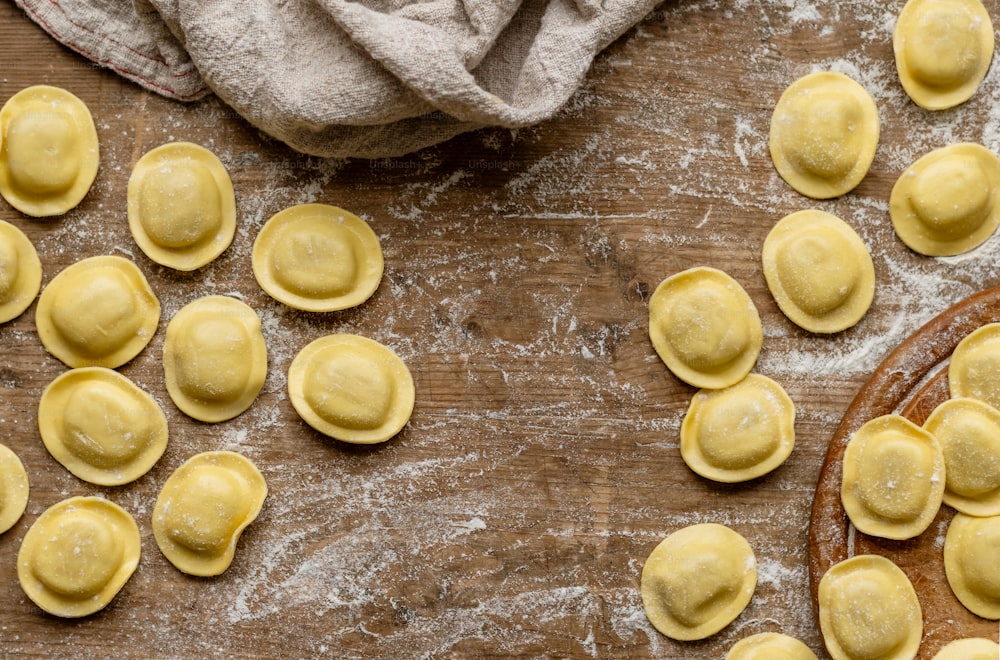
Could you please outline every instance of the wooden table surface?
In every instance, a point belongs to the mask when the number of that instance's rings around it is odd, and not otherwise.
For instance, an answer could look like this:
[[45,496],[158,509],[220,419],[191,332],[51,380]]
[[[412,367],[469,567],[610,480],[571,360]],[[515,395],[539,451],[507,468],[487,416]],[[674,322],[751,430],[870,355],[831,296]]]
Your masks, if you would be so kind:
[[[65,86],[89,104],[101,139],[101,171],[84,203],[61,218],[34,221],[0,202],[0,217],[24,230],[40,251],[45,282],[80,258],[113,253],[134,259],[164,306],[158,333],[143,353],[119,370],[157,398],[170,422],[167,452],[150,473],[127,487],[99,488],[74,478],[48,455],[36,429],[38,395],[65,367],[42,350],[35,331],[34,308],[0,328],[0,439],[26,463],[32,488],[26,515],[0,539],[0,655],[179,657],[601,657],[721,658],[736,640],[763,630],[788,632],[824,654],[809,602],[806,529],[816,480],[831,434],[860,385],[894,346],[951,303],[1000,282],[1000,239],[960,258],[932,259],[913,254],[895,237],[888,216],[888,195],[899,173],[918,156],[951,142],[970,141],[1000,149],[1000,75],[994,68],[974,99],[957,109],[931,114],[909,102],[896,78],[890,38],[901,0],[666,1],[598,57],[582,88],[555,119],[530,129],[479,131],[412,155],[390,160],[321,160],[300,155],[258,133],[214,97],[188,106],[167,101],[92,65],[53,41],[9,2],[0,3],[0,102],[30,84]],[[782,468],[748,484],[724,486],[699,478],[679,458],[678,429],[694,390],[671,376],[654,352],[647,336],[647,302],[652,289],[668,275],[699,264],[726,270],[746,288],[760,311],[766,337],[756,371],[780,381],[797,405],[796,448]],[[102,494],[136,516],[143,540],[140,568],[108,608],[83,620],[62,620],[43,614],[19,589],[14,556],[29,526],[44,509],[68,496]],[[257,231],[272,214],[302,201],[340,205],[367,219],[381,239],[387,268],[375,296],[357,309],[329,314],[294,313],[262,293],[252,276],[249,251]],[[156,266],[136,247],[126,227],[125,190],[133,164],[150,148],[172,140],[190,140],[212,149],[228,168],[236,188],[239,226],[232,246],[207,268],[186,275]],[[818,203],[796,194],[774,172],[766,146],[772,106],[788,83],[816,68],[846,72],[867,87],[879,107],[883,132],[872,170],[855,192]],[[418,400],[411,421],[400,435],[378,447],[353,447],[321,436],[298,419],[287,398],[285,373],[296,352],[311,340],[336,331],[367,335],[396,349],[414,374]],[[761,242],[779,217],[810,206],[834,213],[855,227],[871,251],[878,276],[875,303],[860,324],[832,337],[799,330],[781,314],[766,288],[760,264]],[[269,377],[254,407],[234,420],[214,425],[196,423],[175,409],[164,388],[161,363],[164,325],[181,306],[206,293],[238,296],[260,313],[269,349]],[[702,642],[676,643],[655,632],[643,614],[638,585],[643,561],[660,539],[685,525],[710,521],[728,525],[748,538],[761,568],[757,591],[747,610],[723,631]],[[166,477],[193,453],[215,449],[237,450],[256,462],[271,489],[261,515],[245,532],[230,570],[212,580],[184,576],[161,556],[149,528],[153,503]],[[985,0],[992,17],[1000,19],[1000,0]]]

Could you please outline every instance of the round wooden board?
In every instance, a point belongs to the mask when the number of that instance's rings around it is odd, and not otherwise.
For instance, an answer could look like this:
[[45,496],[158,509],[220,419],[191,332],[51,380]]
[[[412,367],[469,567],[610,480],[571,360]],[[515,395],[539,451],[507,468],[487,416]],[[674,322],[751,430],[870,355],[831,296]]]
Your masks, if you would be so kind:
[[923,611],[924,635],[918,658],[930,658],[947,642],[964,637],[983,637],[998,640],[998,623],[975,616],[961,605],[947,584],[942,557],[943,539],[955,510],[943,505],[934,521],[924,533],[913,539],[896,541],[868,536],[852,528],[841,503],[842,458],[848,441],[861,425],[877,416],[896,412],[921,425],[934,408],[949,397],[947,365],[954,348],[968,334],[984,324],[1000,321],[1000,286],[970,297],[946,310],[909,337],[883,361],[853,399],[831,441],[821,470],[812,508],[809,533],[809,574],[814,613],[818,613],[817,594],[820,578],[835,563],[860,554],[878,554],[891,559],[906,573],[916,589]]

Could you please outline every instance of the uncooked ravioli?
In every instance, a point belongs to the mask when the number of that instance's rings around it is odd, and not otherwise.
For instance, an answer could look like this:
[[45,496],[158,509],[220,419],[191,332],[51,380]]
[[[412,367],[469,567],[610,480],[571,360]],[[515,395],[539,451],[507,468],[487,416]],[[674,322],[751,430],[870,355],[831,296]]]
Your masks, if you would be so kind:
[[923,630],[921,606],[913,586],[906,574],[890,560],[876,555],[859,555],[835,564],[821,578],[818,589],[819,620],[826,649],[834,660],[913,660],[920,645]]
[[807,197],[825,199],[843,195],[857,186],[867,173],[874,158],[880,131],[878,111],[872,98],[862,86],[847,76],[834,72],[816,72],[796,80],[784,91],[776,105],[771,119],[769,145],[772,160],[780,176],[793,188]]
[[691,469],[703,477],[721,482],[743,482],[766,474],[785,462],[794,447],[795,435],[794,427],[795,411],[793,402],[778,383],[762,375],[749,374],[737,384],[720,390],[700,390],[693,398],[681,427],[680,444],[682,458]]
[[959,143],[933,150],[916,161],[900,175],[890,194],[890,217],[896,234],[911,250],[929,256],[951,256],[972,250],[990,238],[1000,224],[1000,159],[989,149],[974,143]]
[[994,36],[990,16],[979,0],[909,0],[899,14],[894,32],[893,43],[897,71],[903,88],[914,102],[925,109],[938,110],[953,107],[969,99],[979,86],[989,69],[994,50]]
[[236,225],[235,197],[232,182],[223,164],[212,152],[198,145],[186,142],[175,142],[159,146],[146,153],[136,164],[128,182],[127,197],[127,212],[130,230],[136,243],[149,258],[162,265],[182,271],[190,271],[210,263],[229,246],[234,236]]
[[723,271],[707,267],[695,267],[668,277],[659,284],[649,301],[649,335],[654,348],[669,370],[677,377],[695,387],[719,389],[733,385],[743,379],[757,362],[763,339],[761,321],[754,303],[739,283]]
[[11,97],[0,110],[0,195],[17,210],[29,216],[42,217],[61,215],[78,205],[88,192],[96,176],[100,160],[98,136],[89,110],[83,101],[68,91],[57,87],[39,85],[24,89]]
[[947,582],[958,599],[968,610],[985,619],[1000,620],[1000,516],[976,517],[957,512],[949,525],[944,544],[944,563]]
[[788,318],[804,329],[818,333],[835,333],[855,325],[868,310],[874,297],[875,273],[871,256],[857,233],[846,223],[834,215],[819,210],[811,209],[797,212],[782,218],[771,230],[765,240],[762,251],[763,271],[769,288],[779,307]]
[[14,526],[23,514],[27,504],[29,495],[29,483],[27,473],[21,461],[13,451],[4,445],[0,444],[0,535]]
[[654,548],[643,567],[641,577],[641,595],[646,616],[658,631],[673,639],[685,641],[702,639],[714,634],[732,622],[748,605],[756,588],[757,574],[756,558],[750,546],[740,534],[721,524],[703,523],[689,526],[673,532]]
[[97,256],[78,261],[56,275],[41,294],[36,311],[36,324],[40,340],[47,351],[70,367],[96,366],[114,368],[123,365],[137,355],[151,340],[159,322],[160,304],[141,271],[130,260],[115,256]]
[[205,296],[185,305],[171,320],[167,327],[163,350],[163,365],[167,391],[177,407],[193,418],[207,422],[219,422],[233,418],[251,406],[263,386],[267,372],[267,348],[262,334],[260,318],[252,308],[237,299],[225,296]]
[[941,444],[945,463],[946,485],[942,501],[963,513],[978,516],[1000,515],[1000,411],[984,402],[969,398],[954,398],[941,403],[925,421],[924,426]]
[[873,536],[898,540],[912,538],[925,531],[936,515],[942,502],[945,485],[945,465],[941,445],[933,435],[900,415],[890,414],[867,421],[850,439],[844,451],[841,497],[844,508],[852,524],[860,531]]
[[17,574],[21,587],[31,600],[42,609],[55,616],[71,618],[86,616],[104,608],[124,586],[138,566],[141,552],[141,540],[139,530],[132,516],[118,505],[99,497],[73,497],[51,506],[39,516],[25,535],[17,556]]
[[0,221],[0,324],[17,317],[27,309],[37,296],[41,286],[42,274],[42,266],[35,247],[22,231],[10,223]]

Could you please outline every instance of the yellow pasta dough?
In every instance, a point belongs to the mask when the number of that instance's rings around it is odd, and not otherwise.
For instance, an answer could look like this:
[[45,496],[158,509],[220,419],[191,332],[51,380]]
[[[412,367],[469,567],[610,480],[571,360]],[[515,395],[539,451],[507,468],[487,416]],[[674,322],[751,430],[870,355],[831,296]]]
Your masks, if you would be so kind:
[[968,515],[983,516],[1000,515],[1000,411],[978,400],[967,398],[949,399],[937,407],[924,423],[924,428],[937,438],[942,447],[945,464],[946,485],[943,497],[943,502]]
[[175,142],[159,146],[146,153],[136,164],[128,182],[127,197],[127,212],[130,230],[136,243],[149,258],[162,265],[182,271],[194,270],[211,262],[229,246],[235,234],[236,212],[233,184],[223,164],[212,152],[198,145],[186,142]]
[[683,381],[700,388],[720,389],[737,383],[748,374],[756,362],[761,348],[763,335],[760,317],[752,301],[740,284],[723,271],[706,267],[696,267],[663,279],[649,300],[649,335],[655,350],[671,372]]
[[930,525],[941,505],[945,483],[945,465],[941,446],[934,436],[900,415],[888,414],[871,420],[856,431],[846,446],[843,459],[842,502],[847,515],[858,530],[873,536],[894,539],[907,539],[919,535]]
[[49,283],[40,296],[36,312],[36,324],[40,340],[47,351],[70,367],[100,366],[110,368],[121,366],[137,355],[151,340],[159,323],[160,304],[141,271],[130,260],[114,256],[99,256],[84,259],[64,269]]
[[976,517],[957,512],[949,525],[944,544],[944,560],[946,577],[949,585],[960,602],[970,611],[982,618],[996,620],[1000,619],[1000,516]]
[[819,618],[824,643],[833,660],[910,660],[915,657],[920,644],[923,630],[921,608],[913,586],[906,574],[890,560],[876,555],[858,555],[834,565],[821,578],[818,590]]
[[27,473],[21,461],[13,451],[4,445],[0,444],[0,534],[8,530],[16,524],[23,514],[27,504],[29,495],[29,483]]
[[89,110],[82,100],[62,88],[40,85],[24,89],[12,96],[0,110],[0,194],[15,208],[28,216],[41,217],[61,215],[78,205],[89,190],[97,174],[100,159],[98,136]]
[[909,0],[900,12],[895,27],[893,42],[897,71],[903,88],[914,102],[925,109],[938,110],[953,107],[969,99],[979,86],[989,69],[994,49],[994,34],[989,14],[979,0]]
[[375,292],[383,276],[384,261],[378,237],[364,220],[340,208],[322,204],[303,204],[286,209],[273,216],[260,231],[254,243],[252,257],[253,272],[261,288],[275,299],[293,308],[313,312],[328,312],[360,305]]
[[734,645],[726,655],[724,660],[819,660],[809,647],[799,640],[788,635],[772,632],[763,632],[742,639]]
[[980,400],[1000,410],[1000,323],[991,323],[980,327],[965,337],[954,350],[948,368],[948,376],[950,393],[953,398],[968,397]]
[[835,333],[855,325],[868,310],[874,297],[875,273],[871,256],[858,235],[848,224],[830,213],[811,209],[790,214],[779,221],[768,234],[762,249],[763,271],[769,288],[779,307],[788,318],[803,329],[818,333]]
[[980,145],[969,143],[959,143],[936,149],[918,159],[899,177],[890,194],[890,217],[896,233],[903,242],[914,251],[929,256],[950,256],[968,251],[982,244],[995,232],[1000,220],[1000,161],[992,151]]
[[360,444],[371,444],[385,441],[399,433],[409,419],[415,403],[415,393],[413,379],[406,365],[391,349],[371,339],[351,334],[333,334],[313,341],[300,351],[290,366],[288,374],[288,387],[292,405],[303,419],[317,431],[341,441]]
[[164,484],[155,504],[152,521],[154,537],[162,553],[178,570],[191,575],[210,576],[221,574],[230,566],[242,531],[257,518],[267,494],[266,482],[254,464],[242,455],[226,451],[213,451],[195,455],[177,468]]
[[997,660],[1000,656],[1000,646],[997,642],[983,638],[967,638],[949,642],[933,656],[932,660]]
[[807,197],[825,199],[839,196],[848,192],[858,185],[867,173],[874,158],[880,131],[878,111],[872,98],[862,86],[843,74],[832,72],[815,72],[797,80],[785,90],[777,103],[771,119],[769,146],[772,160],[780,176],[794,189]]
[[780,385],[771,379],[757,374],[750,374],[737,384],[720,390],[700,390],[693,398],[680,430],[680,449],[683,460],[693,471],[706,478],[721,482],[741,482],[761,476],[773,470],[785,461],[793,449],[795,437],[794,425],[795,413],[794,404]]
[[253,309],[236,299],[223,296],[206,296],[189,303],[173,317],[167,327],[163,350],[163,363],[167,391],[178,408],[191,417],[206,422],[219,422],[235,417],[249,408],[261,390],[267,374],[267,349],[261,330],[261,320]]
[[757,574],[756,559],[750,546],[740,534],[721,524],[703,523],[689,526],[676,531],[663,540],[649,555],[641,573],[641,595],[646,616],[656,629],[670,638],[683,641],[702,639],[714,634],[734,620],[748,605],[756,588]]
[[88,482],[105,486],[120,485],[134,481],[148,472],[164,453],[168,440],[167,420],[158,403],[148,394],[123,375],[107,368],[91,367],[69,370],[58,377],[43,391],[38,408],[38,425],[43,442],[51,455],[74,475]]
[[0,221],[0,323],[4,323],[18,316],[26,310],[34,300],[40,290],[42,277],[42,266],[35,247],[22,231],[10,223]]
[[57,616],[70,618],[83,617],[103,609],[123,587],[138,566],[141,552],[140,532],[132,516],[116,504],[98,497],[74,497],[53,505],[38,518],[25,535],[17,557],[17,571],[20,585],[29,598],[45,611]]

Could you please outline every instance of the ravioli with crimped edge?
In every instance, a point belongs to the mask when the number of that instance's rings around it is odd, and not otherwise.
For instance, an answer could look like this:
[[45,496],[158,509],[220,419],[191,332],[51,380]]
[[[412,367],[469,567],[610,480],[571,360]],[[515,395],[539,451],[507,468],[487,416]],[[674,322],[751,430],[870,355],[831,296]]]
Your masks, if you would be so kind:
[[13,527],[24,513],[29,497],[29,480],[23,464],[15,453],[9,448],[0,443],[0,535]]
[[821,631],[826,648],[833,660],[910,660],[916,656],[923,634],[922,610],[914,587],[904,572],[890,560],[879,555],[859,555],[833,565],[821,578],[818,591],[819,616]]
[[11,97],[0,110],[0,195],[18,211],[33,217],[47,217],[61,215],[76,207],[88,193],[96,177],[100,163],[99,140],[90,111],[82,100],[65,89],[44,85],[37,85],[22,90]]
[[40,291],[42,278],[42,267],[40,259],[34,246],[25,234],[15,226],[0,220],[0,323],[4,323],[17,317],[29,307]]
[[670,638],[683,641],[704,639],[720,631],[738,617],[750,602],[757,583],[757,563],[752,549],[743,536],[726,526],[715,523],[701,523],[679,529],[668,536],[652,550],[643,567],[640,584],[643,606],[647,618],[658,631]]
[[193,456],[174,471],[163,485],[154,507],[152,525],[155,540],[163,555],[180,571],[195,576],[212,576],[222,574],[232,563],[240,536],[245,528],[257,518],[268,492],[264,477],[250,460],[238,453],[227,451],[210,451]]
[[958,600],[971,612],[985,619],[1000,620],[1000,516],[978,517],[957,513],[950,522],[944,544],[944,564],[947,581]]
[[163,348],[163,365],[167,391],[177,407],[192,418],[211,423],[225,421],[242,413],[253,404],[264,384],[267,373],[267,347],[262,333],[260,318],[252,308],[235,298],[214,295],[200,298],[184,306],[168,323]]
[[1000,411],[985,403],[972,398],[957,398],[945,401],[934,409],[923,425],[941,444],[945,463],[946,484],[942,502],[961,512],[976,516],[1000,515]]
[[141,540],[138,527],[130,514],[118,505],[99,497],[72,497],[50,507],[39,516],[25,535],[17,556],[17,575],[22,589],[34,603],[47,612],[59,617],[74,618],[90,615],[106,607],[127,582],[138,566],[141,553]]
[[946,477],[943,451],[939,442],[933,435],[900,415],[887,414],[868,421],[853,434],[844,451],[841,497],[844,508],[852,524],[863,533],[878,537],[899,540],[913,538],[926,530],[936,515],[942,503]]
[[789,457],[795,442],[795,406],[781,385],[766,376],[751,373],[738,383],[720,390],[702,390],[694,395],[680,429],[680,449],[683,460],[697,474],[715,481],[733,483],[757,478],[777,468]]
[[783,92],[774,109],[770,125],[769,148],[772,160],[779,175],[794,189],[805,196],[817,199],[826,199],[840,196],[855,188],[867,174],[875,155],[880,133],[880,122],[877,108],[870,94],[857,82],[842,73],[823,71],[809,74],[795,81]]
[[368,299],[376,290],[383,275],[384,261],[378,237],[365,221],[344,209],[324,204],[303,204],[288,208],[276,214],[263,226],[255,240],[252,253],[252,265],[255,278],[263,290],[275,299],[293,308],[313,312],[329,312],[356,306]]
[[404,362],[388,347],[372,339],[350,334],[333,334],[315,340],[302,349],[291,363],[288,373],[288,389],[292,405],[301,417],[317,431],[341,441],[360,444],[372,444],[386,441],[401,431],[410,418],[415,402],[415,393],[412,375]]
[[110,369],[99,367],[71,369],[52,381],[43,392],[38,405],[38,426],[43,443],[51,455],[72,474],[90,483],[106,486],[114,486],[132,482],[147,473],[164,453],[168,442],[168,427],[166,417],[156,400],[128,378]]
[[866,314],[874,298],[875,286],[875,270],[870,253],[853,228],[838,217],[820,210],[808,209],[785,216],[774,226],[765,239],[762,251],[763,272],[771,294],[786,317],[803,329],[817,333],[835,333],[853,326]]
[[159,322],[160,303],[140,270],[133,262],[119,256],[97,256],[84,259],[65,268],[50,281],[40,296],[36,311],[36,325],[41,342],[48,352],[71,368],[95,366],[115,368],[129,362],[151,341]]
[[755,305],[741,285],[724,271],[708,267],[695,267],[668,277],[657,286],[649,301],[649,335],[654,348],[669,370],[680,379],[698,388],[719,389],[733,385],[743,379],[756,363],[763,341],[762,325]]
[[908,96],[918,105],[929,110],[940,110],[956,106],[968,100],[980,86],[989,69],[995,46],[992,22],[986,9],[979,0],[909,0],[903,7],[897,18],[893,36],[893,46],[897,71],[901,83]]
[[897,236],[911,249],[926,256],[950,256],[966,252],[979,246],[994,234],[1000,222],[1000,159],[989,149],[974,143],[958,143],[931,151],[914,162],[900,175],[890,194],[890,218]]
[[157,147],[144,154],[134,167],[127,186],[127,213],[130,231],[139,248],[156,263],[181,271],[194,270],[210,263],[230,245],[236,230],[236,208],[233,184],[225,167],[214,153],[198,145],[187,142],[171,142]]

